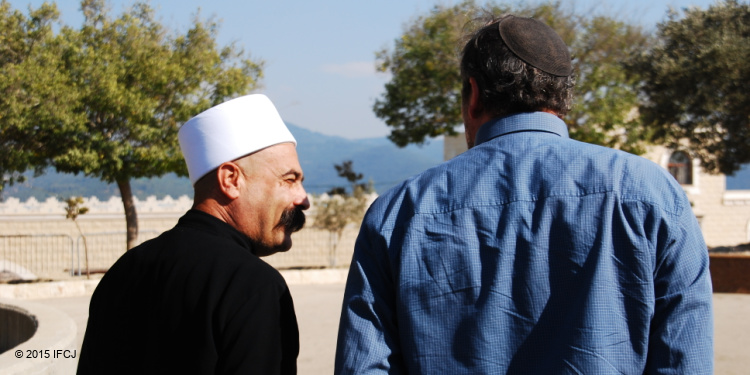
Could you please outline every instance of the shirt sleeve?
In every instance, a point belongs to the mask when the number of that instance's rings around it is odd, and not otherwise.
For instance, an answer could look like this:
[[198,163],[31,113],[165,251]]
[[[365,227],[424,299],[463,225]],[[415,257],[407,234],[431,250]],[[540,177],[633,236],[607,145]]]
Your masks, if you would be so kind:
[[394,281],[385,238],[375,228],[366,217],[356,242],[345,291],[339,329],[334,374],[395,374],[404,373],[397,329],[397,317]]
[[712,288],[709,270],[708,252],[696,219],[691,209],[685,209],[677,219],[675,224],[665,230],[666,234],[659,236],[659,241],[654,274],[655,306],[650,333],[646,374],[713,374],[713,331]]

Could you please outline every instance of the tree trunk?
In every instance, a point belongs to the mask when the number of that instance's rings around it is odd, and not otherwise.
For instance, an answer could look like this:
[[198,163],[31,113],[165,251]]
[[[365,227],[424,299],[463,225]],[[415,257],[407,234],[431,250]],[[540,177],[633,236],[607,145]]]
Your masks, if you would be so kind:
[[117,180],[117,184],[119,188],[121,195],[125,213],[127,233],[127,250],[132,249],[136,244],[138,233],[138,225],[136,209],[130,183],[128,179]]
[[329,231],[330,236],[331,248],[329,256],[329,266],[332,268],[336,267],[336,250],[341,238],[343,233],[343,229],[336,231]]
[[74,217],[73,221],[75,224],[78,231],[82,238],[84,243],[85,255],[85,261],[86,275],[87,279],[90,279],[89,257],[86,238],[81,229],[75,218]]

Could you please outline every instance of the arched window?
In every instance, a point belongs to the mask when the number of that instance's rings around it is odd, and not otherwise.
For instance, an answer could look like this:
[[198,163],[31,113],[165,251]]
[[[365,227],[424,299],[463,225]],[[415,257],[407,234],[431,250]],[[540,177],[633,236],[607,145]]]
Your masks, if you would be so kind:
[[668,164],[668,171],[681,185],[692,185],[693,181],[692,176],[692,162],[687,153],[680,151],[675,151],[670,157]]

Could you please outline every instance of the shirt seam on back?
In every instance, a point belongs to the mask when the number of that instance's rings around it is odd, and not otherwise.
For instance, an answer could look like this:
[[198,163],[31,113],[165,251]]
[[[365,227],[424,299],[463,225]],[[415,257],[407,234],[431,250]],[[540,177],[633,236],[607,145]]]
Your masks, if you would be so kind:
[[[426,210],[422,211],[415,207],[414,215],[428,215],[443,214],[457,211],[465,209],[489,207],[503,206],[519,202],[535,202],[550,198],[563,198],[567,197],[572,198],[580,198],[597,195],[616,193],[616,190],[608,189],[598,190],[600,191],[580,192],[577,194],[565,194],[561,193],[555,194],[551,194],[539,197],[510,199],[489,203],[485,203],[462,205],[447,207],[435,210]],[[618,198],[622,202],[629,202],[644,203],[652,206],[661,208],[665,212],[671,215],[679,216],[682,210],[677,207],[671,209],[660,203],[636,195],[620,194]]]

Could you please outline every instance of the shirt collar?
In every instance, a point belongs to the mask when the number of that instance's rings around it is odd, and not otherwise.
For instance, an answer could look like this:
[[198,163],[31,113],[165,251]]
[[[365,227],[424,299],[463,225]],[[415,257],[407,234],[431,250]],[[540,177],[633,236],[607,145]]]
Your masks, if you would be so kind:
[[476,134],[475,146],[497,137],[511,133],[523,131],[539,131],[552,133],[564,138],[568,138],[568,132],[566,124],[559,118],[552,114],[544,112],[534,112],[530,113],[520,113],[491,120],[483,124]]
[[194,209],[191,209],[178,220],[177,226],[189,228],[209,233],[232,240],[242,247],[248,249],[251,253],[255,254],[254,246],[252,240],[244,234],[227,223],[212,215],[202,211]]

